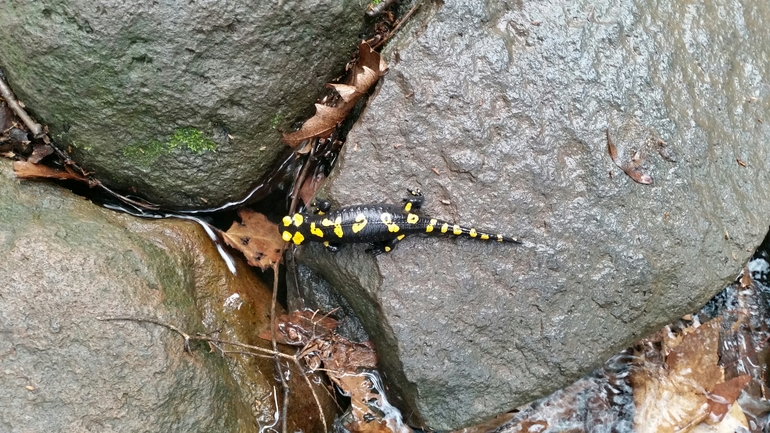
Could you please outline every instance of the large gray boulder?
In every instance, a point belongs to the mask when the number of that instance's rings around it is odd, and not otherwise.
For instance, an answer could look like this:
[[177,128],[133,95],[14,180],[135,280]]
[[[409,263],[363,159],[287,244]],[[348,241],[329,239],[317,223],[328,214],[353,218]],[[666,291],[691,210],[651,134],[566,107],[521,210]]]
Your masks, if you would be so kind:
[[[349,247],[334,256],[315,244],[300,251],[300,261],[324,276],[357,312],[377,348],[381,364],[407,412],[414,411],[417,422],[438,431],[473,424],[547,394],[575,380],[636,339],[701,306],[733,278],[762,239],[770,221],[770,119],[769,90],[762,78],[770,75],[770,39],[767,10],[750,1],[715,0],[680,3],[593,1],[497,2],[449,0],[427,4],[385,52],[391,70],[349,136],[338,166],[321,194],[337,205],[400,200],[406,187],[421,187],[427,196],[426,214],[522,237],[524,245],[485,243],[468,239],[407,237],[392,253],[373,258],[365,254],[363,246]],[[652,178],[653,185],[637,184],[614,163],[608,152],[608,130],[617,150],[617,162]]]
[[[205,344],[192,343],[193,354],[183,352],[183,339],[165,328],[147,323],[98,321],[99,316],[122,316],[156,319],[191,332],[215,332],[220,338],[270,347],[255,336],[267,328],[271,292],[236,258],[238,275],[231,274],[202,230],[190,221],[146,221],[104,210],[62,188],[37,182],[17,182],[8,160],[0,160],[0,375],[0,432],[108,431],[113,432],[256,432],[274,422],[276,382],[271,359],[237,356],[225,359]],[[322,430],[314,400],[299,373],[291,373],[290,426],[293,430],[314,431]],[[331,412],[335,406],[319,386],[317,394]]]
[[286,149],[280,142],[281,129],[290,130],[294,122],[313,115],[313,103],[323,90],[324,83],[342,74],[363,25],[363,7],[358,0],[289,0],[278,3],[246,1],[171,2],[63,0],[32,2],[24,0],[1,0],[0,5],[0,65],[18,96],[42,123],[48,124],[55,142],[72,153],[73,158],[110,187],[126,189],[172,208],[211,208],[244,197]]

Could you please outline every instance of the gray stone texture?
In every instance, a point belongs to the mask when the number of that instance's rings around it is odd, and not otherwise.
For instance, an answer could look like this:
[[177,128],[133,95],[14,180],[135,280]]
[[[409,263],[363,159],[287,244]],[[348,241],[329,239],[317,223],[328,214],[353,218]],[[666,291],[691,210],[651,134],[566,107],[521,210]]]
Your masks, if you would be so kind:
[[[770,76],[770,11],[762,2],[717,0],[685,2],[625,1],[523,2],[448,0],[425,4],[384,53],[391,69],[348,138],[339,163],[321,193],[336,205],[401,200],[405,187],[421,187],[428,197],[424,214],[522,237],[524,246],[481,242],[468,239],[407,237],[392,253],[373,258],[363,253],[364,246],[352,246],[333,256],[314,244],[301,250],[299,259],[341,291],[376,344],[382,366],[405,410],[416,422],[438,431],[473,424],[552,392],[588,372],[629,343],[698,308],[733,279],[763,237],[770,222],[770,87],[765,78]],[[621,164],[640,158],[640,169],[654,179],[652,186],[634,183],[608,155],[607,130],[614,140]]]
[[[182,337],[162,327],[146,323],[97,321],[98,316],[124,316],[156,319],[192,332],[218,332],[220,338],[270,347],[255,336],[267,327],[271,292],[236,258],[238,274],[232,276],[203,232],[194,222],[175,220],[142,220],[103,209],[63,189],[49,184],[16,180],[9,160],[0,160],[0,387],[0,432],[77,432],[82,431],[127,432],[256,432],[273,421],[276,380],[271,359],[235,355],[226,360],[204,343],[192,343],[193,354],[184,353]],[[289,427],[293,430],[322,431],[314,401],[300,375],[292,371]],[[331,416],[335,406],[320,387],[318,392]],[[227,307],[226,299],[237,293],[242,304]]]
[[[223,1],[194,2],[184,1],[158,2],[102,0],[56,0],[52,1],[0,0],[0,64],[17,95],[42,123],[49,125],[52,136],[63,149],[71,150],[74,159],[110,187],[129,189],[158,203],[175,208],[212,208],[243,197],[259,180],[287,147],[279,142],[281,130],[290,130],[294,122],[313,115],[313,103],[323,91],[324,83],[342,74],[363,25],[363,6],[356,0]],[[204,150],[200,143],[175,145],[174,137],[191,128],[200,132],[209,145],[216,145],[216,151]]]

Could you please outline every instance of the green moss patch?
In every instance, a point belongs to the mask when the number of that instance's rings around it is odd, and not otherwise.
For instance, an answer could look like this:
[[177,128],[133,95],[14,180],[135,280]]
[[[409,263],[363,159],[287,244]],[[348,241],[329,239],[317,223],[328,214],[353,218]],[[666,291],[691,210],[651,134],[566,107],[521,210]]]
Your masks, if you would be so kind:
[[187,149],[193,153],[200,154],[206,151],[216,151],[217,144],[207,137],[198,129],[189,127],[177,129],[171,137],[165,142],[153,140],[147,143],[133,143],[123,148],[123,155],[127,158],[143,165],[149,165],[155,162],[161,154],[170,153],[173,149],[181,147]]

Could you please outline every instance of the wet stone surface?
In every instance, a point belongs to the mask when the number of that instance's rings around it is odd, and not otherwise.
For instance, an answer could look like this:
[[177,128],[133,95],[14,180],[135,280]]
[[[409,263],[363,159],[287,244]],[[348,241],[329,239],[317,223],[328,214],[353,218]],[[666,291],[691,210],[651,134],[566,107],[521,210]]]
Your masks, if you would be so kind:
[[[698,308],[732,280],[761,241],[770,221],[769,154],[770,87],[761,79],[770,73],[770,35],[764,31],[770,12],[755,2],[717,1],[665,4],[649,2],[465,2],[451,0],[425,6],[384,53],[391,69],[351,133],[340,161],[321,195],[338,205],[401,200],[407,187],[420,187],[427,196],[424,214],[522,237],[524,246],[492,244],[465,239],[408,237],[390,254],[372,258],[356,245],[333,256],[316,245],[304,248],[299,260],[325,277],[346,297],[375,343],[392,391],[414,423],[441,430],[476,423],[535,399],[573,382],[637,339]],[[618,167],[629,164],[652,179],[652,185],[637,184]],[[617,162],[608,155],[608,132],[616,148]]]
[[[9,160],[0,160],[0,337],[0,432],[53,431],[182,431],[255,432],[274,422],[276,381],[272,359],[240,356],[225,358],[204,343],[192,343],[192,353],[183,352],[183,337],[155,324],[128,322],[102,322],[96,317],[117,316],[153,319],[179,327],[184,331],[210,333],[226,340],[268,346],[256,336],[269,325],[270,291],[251,274],[241,259],[236,258],[237,275],[232,275],[201,228],[191,222],[178,220],[143,220],[102,209],[56,185],[16,180]],[[299,373],[292,370],[289,429],[316,432],[321,428],[315,403]],[[335,405],[320,388],[318,394],[331,415]]]
[[320,0],[282,1],[279,5],[238,0],[176,3],[72,0],[41,2],[11,0],[0,3],[0,65],[13,89],[40,122],[49,126],[52,138],[88,171],[113,188],[128,189],[157,203],[176,208],[212,208],[243,197],[271,167],[286,146],[280,143],[281,130],[290,130],[293,122],[313,115],[313,103],[323,91],[324,83],[341,74],[363,26],[363,8],[358,1]]

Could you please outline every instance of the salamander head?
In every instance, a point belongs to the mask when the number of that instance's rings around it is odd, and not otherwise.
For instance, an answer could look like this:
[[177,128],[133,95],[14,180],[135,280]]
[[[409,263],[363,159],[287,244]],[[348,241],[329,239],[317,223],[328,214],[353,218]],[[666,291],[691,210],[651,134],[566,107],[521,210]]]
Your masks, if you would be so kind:
[[279,230],[284,241],[288,242],[292,242],[297,245],[301,244],[305,241],[305,237],[300,229],[303,225],[305,221],[305,217],[301,213],[296,213],[292,216],[287,216],[283,217],[282,222],[279,226]]

